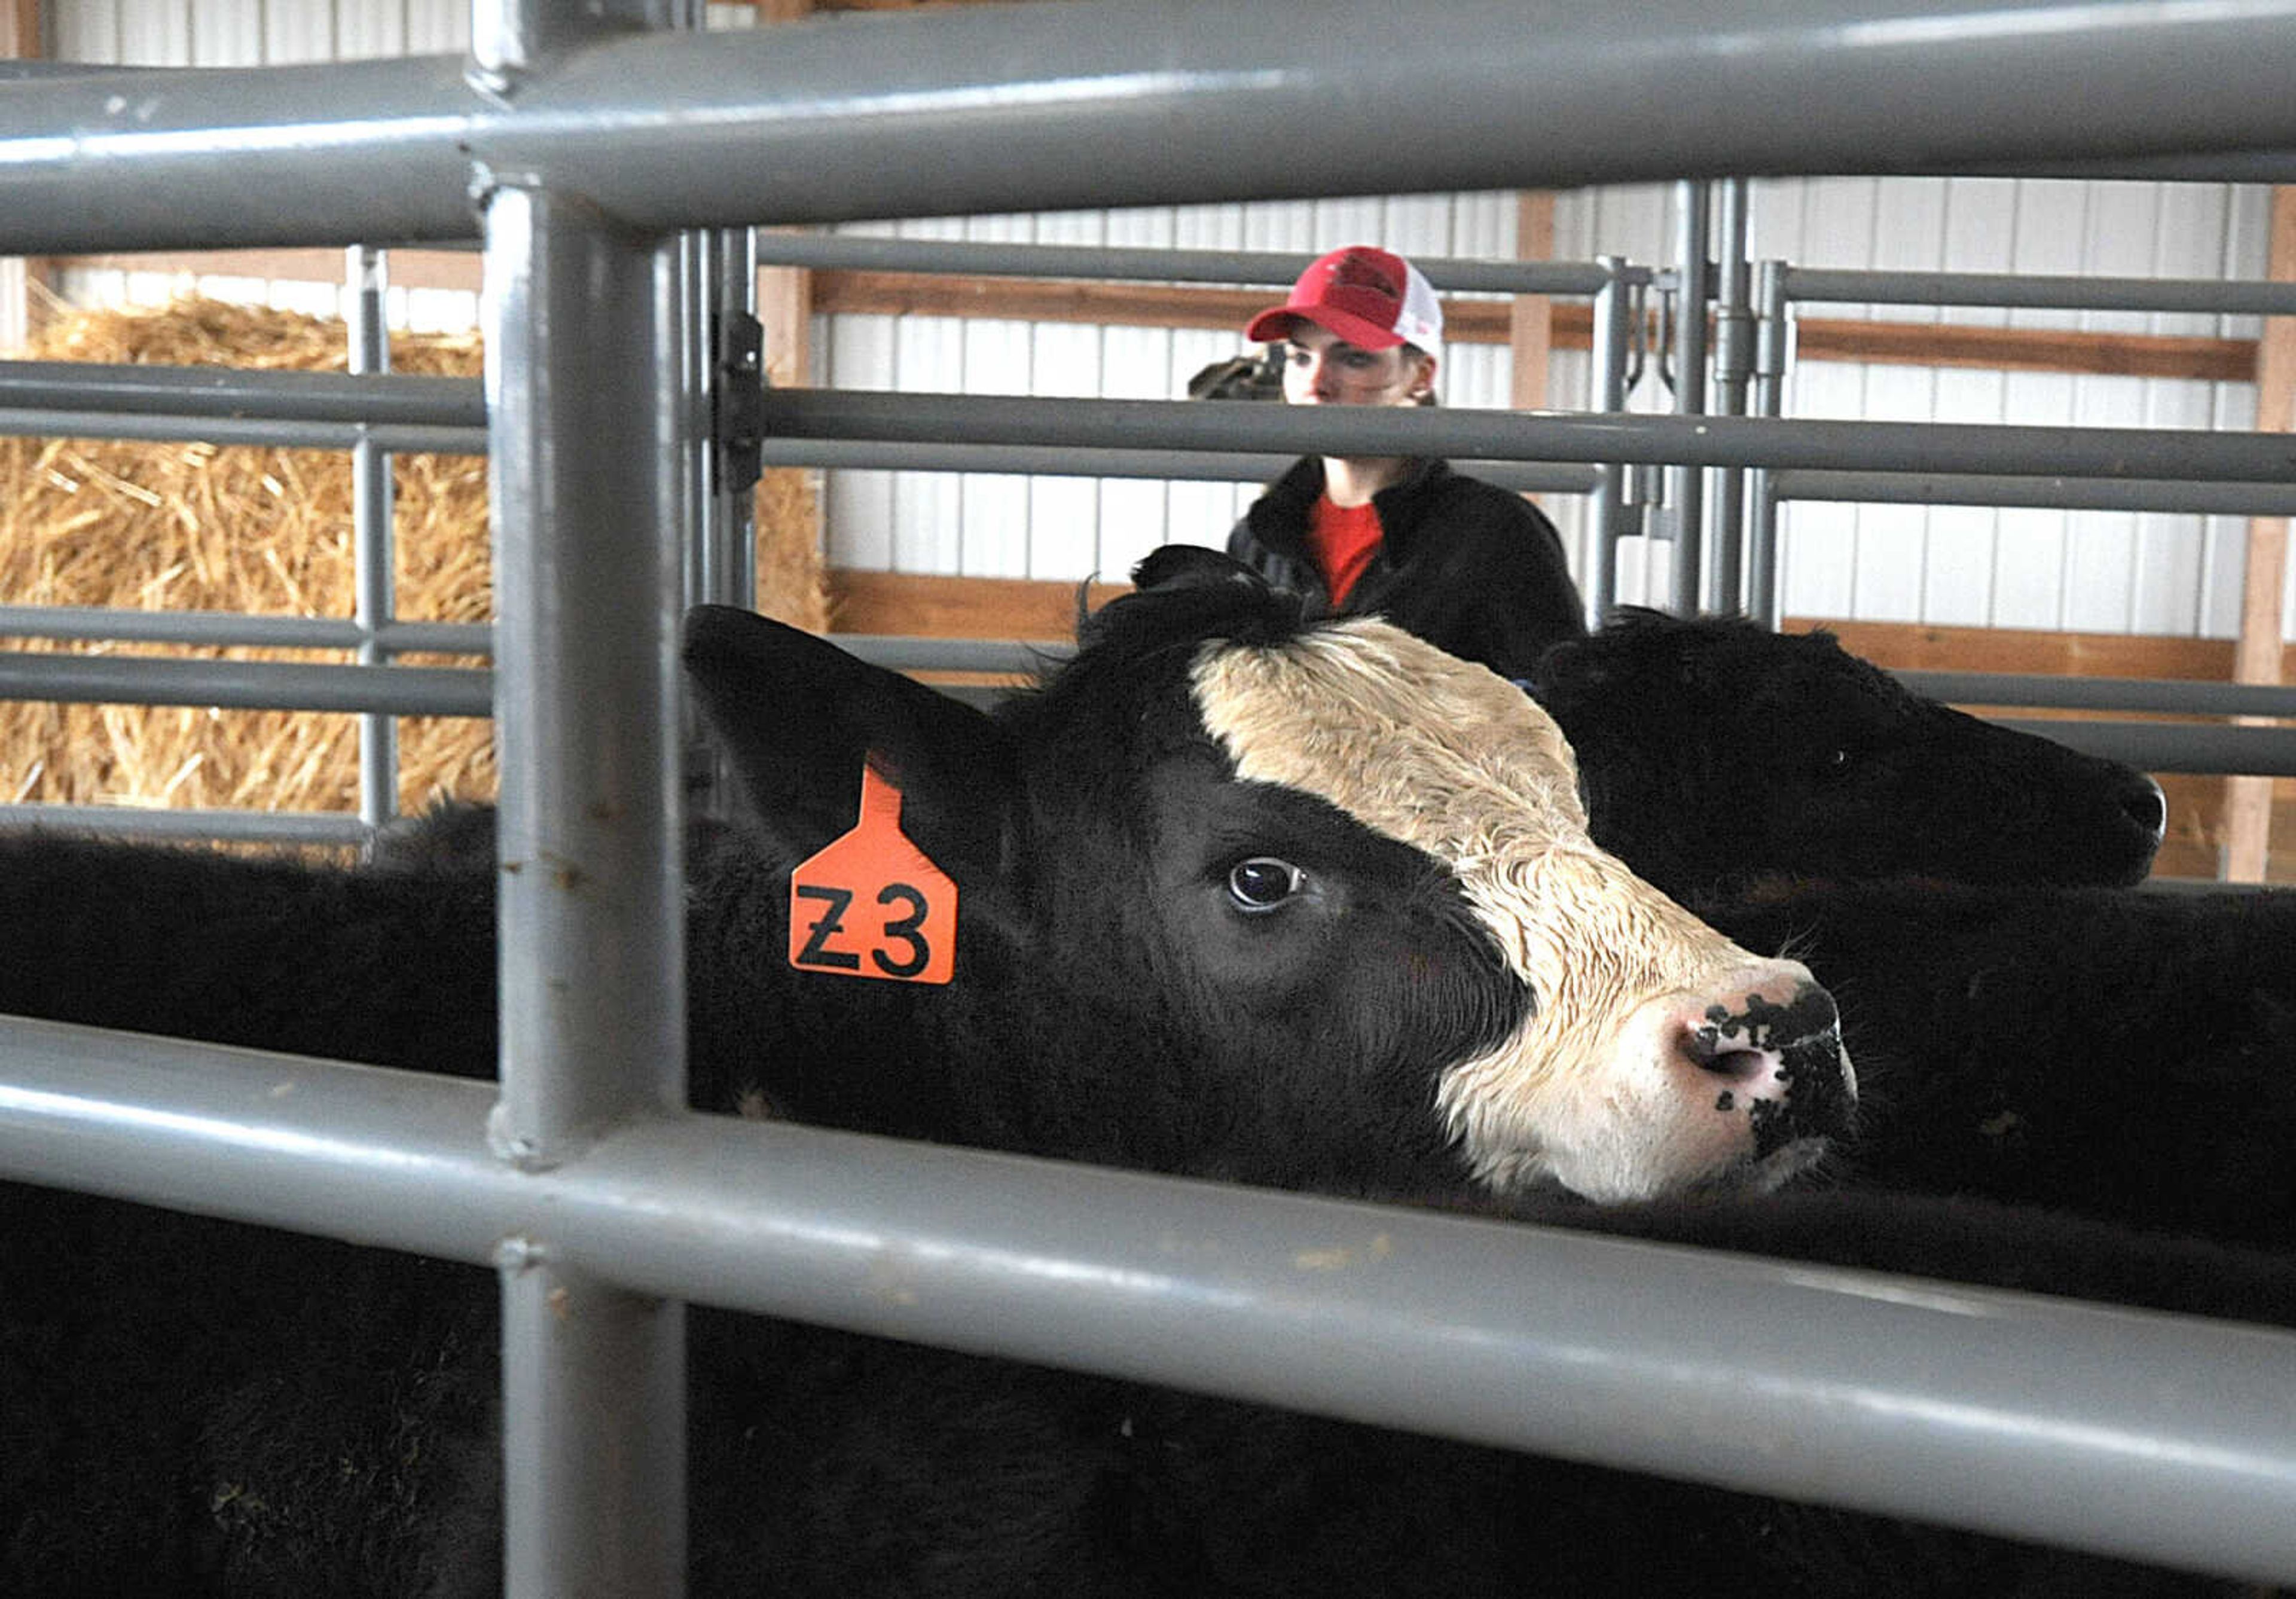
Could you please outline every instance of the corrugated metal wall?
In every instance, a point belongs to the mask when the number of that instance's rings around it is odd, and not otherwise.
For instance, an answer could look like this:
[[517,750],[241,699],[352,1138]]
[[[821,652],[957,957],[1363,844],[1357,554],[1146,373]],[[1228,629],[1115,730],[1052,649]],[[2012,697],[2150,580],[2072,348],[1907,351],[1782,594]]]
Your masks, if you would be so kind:
[[[1790,613],[1875,620],[2227,636],[2237,632],[2243,521],[2225,517],[1800,504],[1784,511],[1784,606]],[[1808,266],[2196,277],[2264,275],[2268,191],[2251,186],[2045,180],[1890,178],[1767,181],[1753,185],[1751,253]],[[851,472],[832,473],[824,496],[832,561],[870,570],[1065,579],[1116,573],[1168,538],[1217,543],[1255,490],[1236,485]],[[813,381],[846,387],[1119,398],[1177,398],[1192,372],[1245,348],[1239,332],[851,315],[816,320]],[[61,59],[174,65],[274,62],[463,49],[470,24],[461,0],[51,0],[53,52]],[[1259,205],[1222,205],[908,223],[876,231],[1006,241],[1303,250],[1366,240],[1423,255],[1512,258],[1516,243],[1512,195],[1445,194]],[[2248,383],[1804,361],[1789,384],[1788,414],[1900,420],[2240,428],[2252,425],[2256,396]],[[1556,254],[1569,259],[1609,253],[1663,266],[1671,254],[1668,185],[1570,193],[1556,204]],[[2255,318],[1828,305],[1815,316],[2253,339]],[[102,273],[82,275],[73,291],[101,301],[152,300],[184,289],[332,311],[338,292],[327,286]],[[1456,406],[1505,406],[1512,378],[1505,348],[1452,344],[1440,388]],[[393,315],[418,327],[467,326],[476,319],[472,296],[396,289]],[[1664,597],[1667,547],[1636,537],[1622,545],[1619,595],[1631,601]],[[1550,391],[1559,406],[1586,403],[1587,357],[1568,349],[1554,356]],[[1580,507],[1562,496],[1548,505],[1576,550]],[[711,26],[754,26],[752,8],[717,6]],[[1647,378],[1630,404],[1663,410],[1667,397]],[[2296,619],[2296,580],[2283,614]]]

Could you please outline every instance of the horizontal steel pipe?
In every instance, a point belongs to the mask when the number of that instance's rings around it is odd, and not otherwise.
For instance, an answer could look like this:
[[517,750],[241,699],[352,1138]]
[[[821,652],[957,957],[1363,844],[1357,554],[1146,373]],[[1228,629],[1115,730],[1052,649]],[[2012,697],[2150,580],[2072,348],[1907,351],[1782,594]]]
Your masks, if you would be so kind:
[[2043,736],[2085,752],[2126,763],[2144,771],[2296,776],[2296,728],[2137,721],[1989,718],[2013,729]]
[[1805,268],[1788,265],[1782,273],[1785,296],[1792,301],[1851,301],[1904,305],[2040,308],[2171,313],[2296,315],[2296,283],[2032,275],[1946,273]]
[[203,416],[484,428],[488,416],[480,382],[473,379],[378,373],[359,374],[205,366],[181,366],[46,361],[0,361],[0,406]]
[[492,711],[492,672],[484,669],[308,664],[287,662],[144,658],[0,651],[0,700],[270,709],[332,712],[384,712],[410,716],[488,717]]
[[724,1118],[670,1116],[609,1131],[580,1160],[551,1172],[519,1173],[487,1152],[492,1086],[12,1021],[0,1023],[0,1172],[482,1264],[506,1243],[645,1292],[1241,1397],[1364,1421],[2166,1561],[2262,1581],[2296,1578],[2296,1338],[2280,1332],[1460,1218]]
[[[1226,470],[1243,471],[1256,444],[1278,460],[1313,451],[1382,451],[1545,463],[1560,474],[1554,486],[1581,492],[1594,482],[1562,463],[1606,461],[1825,469],[1854,463],[1872,473],[1987,473],[2034,485],[2037,466],[2057,477],[2110,480],[2216,478],[2272,485],[2253,497],[2272,503],[2296,475],[2296,436],[2191,430],[2099,429],[1458,409],[1339,411],[1229,403],[1086,399],[784,389],[766,393],[764,425],[775,459],[824,463],[806,452],[814,444],[835,463],[888,461],[858,447],[900,445],[946,470],[1033,470],[1034,456],[984,454],[987,449],[1053,446],[1111,451],[1111,467],[1146,447],[1215,455]],[[163,412],[197,434],[202,414],[238,427],[255,421],[365,423],[458,430],[483,447],[484,402],[475,380],[204,373],[198,368],[85,367],[90,395],[124,417]],[[84,394],[67,373],[41,376],[42,391],[76,399]],[[45,413],[27,412],[27,432],[65,432]],[[321,378],[311,386],[261,381],[284,376]]]
[[2296,0],[2143,7],[1988,0],[1672,0],[1631,8],[1553,4],[1529,17],[1508,0],[1398,9],[1373,0],[1260,0],[1206,30],[1189,0],[1082,0],[1055,8],[933,8],[853,25],[833,15],[749,31],[634,35],[578,48],[492,91],[466,81],[459,55],[254,69],[61,74],[13,82],[0,109],[0,255],[471,237],[472,199],[502,172],[572,194],[638,230],[1344,194],[1575,185],[1709,176],[1873,172],[2296,147]]
[[2296,515],[2296,484],[2283,482],[2210,482],[2183,480],[2109,480],[1990,474],[1925,475],[1911,473],[1796,470],[1774,473],[1770,481],[1779,500],[2082,509],[2251,516]]
[[1311,407],[1216,403],[781,390],[766,394],[764,425],[769,436],[939,444],[1051,444],[1107,448],[1136,447],[1151,439],[1177,449],[1264,448],[1286,455],[1315,453],[1782,467],[1836,467],[1853,463],[1878,472],[2049,473],[2110,479],[2203,476],[2265,483],[2296,480],[2296,436],[2169,429],[2082,428],[1431,408]]
[[159,808],[100,805],[0,804],[0,827],[39,828],[133,839],[178,841],[228,841],[318,846],[357,846],[368,839],[371,831],[359,816],[348,813]]
[[2144,679],[1901,669],[1891,674],[1917,693],[1956,704],[2103,709],[2192,715],[2260,716],[2296,718],[2296,686],[2186,680]]
[[[1294,457],[1286,455],[1138,448],[1078,448],[1052,445],[947,444],[768,437],[760,452],[765,464],[830,468],[1243,482],[1269,482],[1292,464]],[[1600,469],[1571,463],[1454,460],[1456,469],[1521,492],[1588,493],[1601,483]]]
[[0,636],[234,646],[353,650],[370,639],[387,652],[485,655],[492,652],[492,628],[487,625],[393,621],[369,631],[350,619],[201,611],[149,611],[104,607],[0,605]]
[[283,447],[350,450],[365,441],[384,451],[401,454],[480,455],[488,447],[483,429],[241,418],[12,408],[0,411],[0,436],[133,439],[158,442],[196,441],[225,446]]
[[[1289,284],[1316,257],[1309,253],[1043,244],[894,237],[847,234],[796,234],[765,231],[757,237],[760,265],[944,274],[1266,285]],[[1557,295],[1593,295],[1610,280],[1597,264],[1564,261],[1510,262],[1414,255],[1413,263],[1438,290]]]

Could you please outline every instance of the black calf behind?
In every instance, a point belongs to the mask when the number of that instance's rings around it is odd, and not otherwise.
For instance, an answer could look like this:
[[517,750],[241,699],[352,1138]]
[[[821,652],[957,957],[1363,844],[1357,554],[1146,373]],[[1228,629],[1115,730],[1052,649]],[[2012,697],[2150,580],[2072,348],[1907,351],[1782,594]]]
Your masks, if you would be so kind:
[[1531,686],[1578,751],[1595,839],[1676,898],[1689,898],[1764,874],[1865,879],[1916,875],[1976,883],[2128,884],[2144,877],[2163,835],[2167,809],[2157,783],[2135,769],[1980,720],[1913,693],[1823,632],[1782,636],[1737,618],[1680,619],[1631,608],[1588,639],[1559,645],[1543,660]]

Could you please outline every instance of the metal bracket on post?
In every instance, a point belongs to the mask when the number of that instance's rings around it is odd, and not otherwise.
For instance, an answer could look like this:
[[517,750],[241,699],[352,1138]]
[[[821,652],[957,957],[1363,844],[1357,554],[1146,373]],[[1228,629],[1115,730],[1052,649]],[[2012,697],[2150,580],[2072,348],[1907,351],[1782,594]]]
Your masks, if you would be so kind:
[[712,432],[718,462],[718,482],[729,492],[746,492],[760,480],[764,414],[763,328],[758,317],[743,312],[721,311],[717,324],[715,372],[712,387]]

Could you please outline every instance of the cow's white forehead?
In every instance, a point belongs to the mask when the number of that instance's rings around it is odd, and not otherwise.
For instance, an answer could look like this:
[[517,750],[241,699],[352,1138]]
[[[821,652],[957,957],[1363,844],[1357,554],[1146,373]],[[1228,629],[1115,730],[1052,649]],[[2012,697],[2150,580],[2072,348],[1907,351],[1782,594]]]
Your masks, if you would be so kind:
[[[1209,644],[1195,662],[1194,685],[1200,711],[1245,779],[1276,783],[1319,794],[1378,830],[1455,861],[1482,848],[1495,819],[1488,800],[1504,795],[1511,825],[1583,839],[1586,830],[1574,756],[1555,722],[1524,693],[1482,667],[1456,659],[1383,621],[1357,618],[1270,648]],[[1462,808],[1468,795],[1482,802]]]

